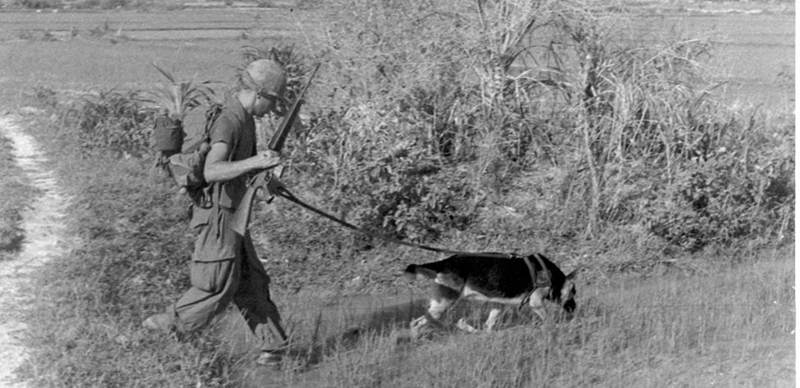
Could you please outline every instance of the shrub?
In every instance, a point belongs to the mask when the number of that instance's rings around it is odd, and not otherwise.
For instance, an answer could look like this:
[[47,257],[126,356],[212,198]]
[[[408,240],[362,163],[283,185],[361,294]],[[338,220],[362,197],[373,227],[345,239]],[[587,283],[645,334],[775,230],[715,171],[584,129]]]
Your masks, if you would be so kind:
[[[756,187],[771,187],[770,181],[785,182],[794,161],[784,152],[773,161],[790,158],[780,169],[779,178],[768,178],[760,171],[746,174],[747,182],[731,178],[728,166],[733,160],[691,165],[693,157],[724,146],[732,156],[751,150],[755,138],[742,144],[727,137],[732,129],[751,128],[762,135],[776,129],[759,117],[733,116],[713,94],[715,86],[701,62],[710,56],[714,48],[707,39],[683,39],[678,33],[661,39],[657,44],[635,44],[639,39],[624,39],[618,18],[608,22],[595,16],[584,3],[505,1],[481,2],[481,8],[458,3],[348,1],[346,9],[352,12],[352,21],[336,25],[325,46],[315,48],[329,72],[315,85],[316,98],[326,109],[315,112],[292,159],[307,160],[318,170],[309,174],[327,195],[324,203],[362,223],[399,237],[427,240],[457,227],[469,227],[485,209],[481,203],[500,202],[520,180],[536,171],[555,169],[559,178],[541,189],[552,208],[527,212],[530,219],[571,220],[537,227],[556,235],[597,237],[618,225],[643,225],[669,242],[688,247],[697,245],[676,237],[697,233],[662,227],[664,217],[691,230],[703,223],[701,243],[729,241],[731,237],[774,228],[766,226],[779,222],[776,212],[766,208]],[[716,182],[717,188],[708,193],[698,187],[689,190],[714,196],[717,216],[711,223],[702,220],[702,212],[687,212],[677,194],[702,170],[703,181]],[[732,216],[748,206],[757,209],[763,218],[755,226],[752,220]],[[793,197],[793,185],[774,183],[786,188],[777,203]],[[746,184],[747,194],[721,188],[726,185]],[[764,153],[778,145],[775,142],[762,143]]]
[[169,72],[161,68],[154,64],[154,67],[170,82],[156,85],[152,90],[144,92],[141,100],[144,106],[152,110],[156,113],[168,115],[172,119],[183,120],[189,111],[203,104],[209,105],[213,103],[218,102],[214,92],[209,85],[209,81],[198,82],[194,80],[186,81],[179,81]]
[[[791,208],[794,198],[794,156],[792,148],[785,144],[786,139],[792,138],[793,127],[788,126],[769,131],[764,128],[755,128],[751,124],[768,121],[750,116],[750,120],[738,119],[722,125],[704,127],[704,138],[709,139],[700,152],[695,150],[696,156],[683,160],[672,181],[666,182],[662,189],[655,189],[644,210],[644,219],[654,233],[672,242],[694,251],[711,243],[730,244],[736,239],[751,238],[756,236],[779,235],[784,227],[793,223]],[[741,123],[748,121],[751,125],[746,126]]]
[[142,155],[148,152],[152,129],[152,119],[143,108],[139,93],[135,91],[126,91],[112,89],[92,94],[87,94],[73,103],[64,116],[67,124],[77,127],[82,150],[87,153],[96,150],[110,150],[115,151],[122,155]]

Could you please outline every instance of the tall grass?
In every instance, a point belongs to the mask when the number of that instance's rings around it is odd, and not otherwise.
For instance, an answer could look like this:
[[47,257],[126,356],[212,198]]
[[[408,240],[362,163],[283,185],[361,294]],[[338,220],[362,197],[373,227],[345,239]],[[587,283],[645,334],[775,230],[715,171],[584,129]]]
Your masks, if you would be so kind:
[[[432,241],[454,231],[487,230],[479,220],[488,218],[492,203],[507,203],[516,186],[549,170],[550,178],[520,210],[528,220],[553,219],[553,223],[524,226],[553,239],[607,238],[621,228],[638,231],[642,240],[654,235],[669,245],[687,252],[765,234],[776,236],[790,224],[794,163],[791,147],[785,147],[793,132],[789,111],[729,108],[718,95],[704,62],[714,51],[708,40],[669,35],[657,43],[638,44],[621,33],[622,17],[598,17],[590,5],[579,2],[519,1],[453,3],[349,1],[353,22],[339,24],[329,39],[307,49],[329,64],[322,85],[316,85],[318,103],[324,106],[313,117],[293,159],[307,161],[314,169],[301,169],[296,184],[327,193],[321,200],[329,207],[377,230],[411,240]],[[507,233],[497,229],[491,239]]]

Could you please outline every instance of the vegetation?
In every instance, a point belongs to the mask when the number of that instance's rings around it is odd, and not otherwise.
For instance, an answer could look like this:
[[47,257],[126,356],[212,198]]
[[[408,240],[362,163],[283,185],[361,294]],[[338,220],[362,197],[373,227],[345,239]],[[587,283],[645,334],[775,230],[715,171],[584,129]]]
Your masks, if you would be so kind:
[[[672,37],[660,44],[643,47],[621,40],[612,22],[604,22],[574,3],[510,1],[448,6],[449,13],[417,3],[380,7],[368,1],[350,1],[353,23],[343,23],[326,45],[318,49],[328,66],[328,87],[318,93],[330,103],[312,119],[293,159],[311,162],[314,171],[302,171],[297,180],[328,194],[319,200],[342,214],[402,238],[426,242],[453,231],[488,230],[481,218],[493,203],[507,203],[508,195],[545,173],[552,179],[517,206],[525,219],[538,221],[523,228],[525,234],[544,234],[546,239],[601,239],[626,227],[641,231],[631,238],[659,237],[659,243],[695,252],[712,243],[729,244],[736,240],[779,235],[791,227],[794,167],[792,118],[779,112],[730,110],[711,94],[714,87],[700,65],[711,46],[705,41]],[[508,230],[493,230],[496,235],[508,235]]]
[[154,64],[154,66],[170,83],[157,85],[154,89],[148,93],[148,97],[144,100],[147,106],[155,111],[159,114],[164,114],[174,120],[183,120],[191,109],[198,107],[204,103],[208,105],[216,101],[213,89],[210,88],[209,81],[197,82],[193,80],[189,81],[179,81],[169,72],[161,68]]
[[84,154],[92,154],[98,152],[112,151],[124,156],[136,155],[140,156],[146,153],[149,148],[152,129],[152,119],[144,110],[145,104],[138,91],[127,91],[114,88],[109,90],[86,94],[74,101],[62,117],[62,123],[68,128],[78,128],[77,134],[80,140],[79,146]]
[[[140,86],[100,89],[74,100],[64,92],[42,89],[33,98],[56,119],[37,133],[59,162],[59,172],[78,197],[71,211],[71,228],[85,243],[42,275],[39,303],[31,314],[31,343],[36,351],[23,370],[39,386],[287,386],[324,381],[330,386],[527,386],[533,383],[559,386],[706,385],[731,383],[744,376],[755,386],[794,379],[793,367],[773,360],[791,359],[792,349],[783,345],[793,329],[794,126],[791,111],[728,107],[700,62],[714,51],[710,42],[676,36],[646,46],[619,34],[620,19],[600,18],[589,5],[562,1],[443,2],[347,0],[342,23],[334,23],[325,38],[293,42],[246,43],[241,63],[276,52],[290,69],[291,85],[299,85],[312,62],[324,62],[305,105],[306,125],[286,145],[292,164],[286,183],[298,196],[357,223],[402,239],[468,250],[545,251],[564,267],[582,265],[578,315],[572,320],[530,324],[528,311],[505,311],[504,330],[490,335],[469,336],[450,332],[427,341],[406,344],[401,327],[420,312],[418,285],[399,284],[396,274],[405,263],[421,258],[405,248],[379,246],[292,206],[263,207],[251,225],[295,348],[280,373],[255,367],[254,348],[234,313],[196,337],[180,339],[146,333],[139,324],[150,313],[159,312],[188,286],[187,258],[192,242],[184,197],[153,169],[149,143],[152,119]],[[393,294],[392,300],[359,303],[355,291]],[[743,376],[741,370],[762,370],[773,374]]]
[[[405,349],[396,345],[397,335],[375,335],[364,339],[351,351],[340,351],[327,358],[318,373],[333,387],[374,386],[399,387],[491,386],[496,387],[558,386],[569,387],[640,385],[657,387],[722,385],[742,383],[771,386],[791,385],[794,377],[793,346],[779,343],[790,338],[794,325],[793,312],[786,308],[794,303],[792,262],[786,260],[781,264],[762,262],[757,271],[742,269],[683,278],[666,275],[649,281],[643,288],[640,279],[633,282],[623,281],[583,293],[578,316],[568,322],[528,326],[531,315],[506,312],[506,326],[493,335],[473,335],[450,333],[430,342],[410,345]],[[781,363],[770,374],[757,372],[760,368],[774,361]],[[296,375],[295,382],[302,381],[303,375]],[[489,309],[484,309],[482,317],[486,318]]]

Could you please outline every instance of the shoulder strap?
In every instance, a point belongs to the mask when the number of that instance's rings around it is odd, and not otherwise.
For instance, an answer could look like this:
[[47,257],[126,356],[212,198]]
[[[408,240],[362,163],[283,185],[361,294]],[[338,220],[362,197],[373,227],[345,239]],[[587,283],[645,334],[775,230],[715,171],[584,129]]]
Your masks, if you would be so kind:
[[222,105],[218,103],[213,103],[207,110],[205,116],[206,120],[203,135],[206,140],[210,137],[210,132],[211,128],[217,119],[220,115],[223,109]]

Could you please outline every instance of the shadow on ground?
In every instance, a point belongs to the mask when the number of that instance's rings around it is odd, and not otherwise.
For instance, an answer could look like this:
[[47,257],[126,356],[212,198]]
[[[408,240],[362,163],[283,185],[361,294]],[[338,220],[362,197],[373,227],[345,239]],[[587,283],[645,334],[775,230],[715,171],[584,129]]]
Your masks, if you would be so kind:
[[[399,301],[402,297],[379,300],[373,296],[351,296],[332,303],[319,302],[316,308],[319,313],[304,324],[310,328],[309,333],[303,333],[298,345],[291,346],[280,368],[260,366],[255,361],[258,356],[258,349],[253,344],[255,340],[238,312],[232,309],[215,325],[225,347],[222,351],[241,361],[234,368],[233,375],[245,387],[263,387],[272,384],[285,384],[288,376],[294,376],[292,386],[319,386],[320,378],[317,366],[323,362],[326,356],[355,348],[365,336],[388,335],[396,330],[406,330],[411,320],[423,314],[427,305],[427,300],[404,297],[405,301]],[[349,325],[341,321],[341,314],[346,314]],[[330,333],[330,328],[343,327]]]

